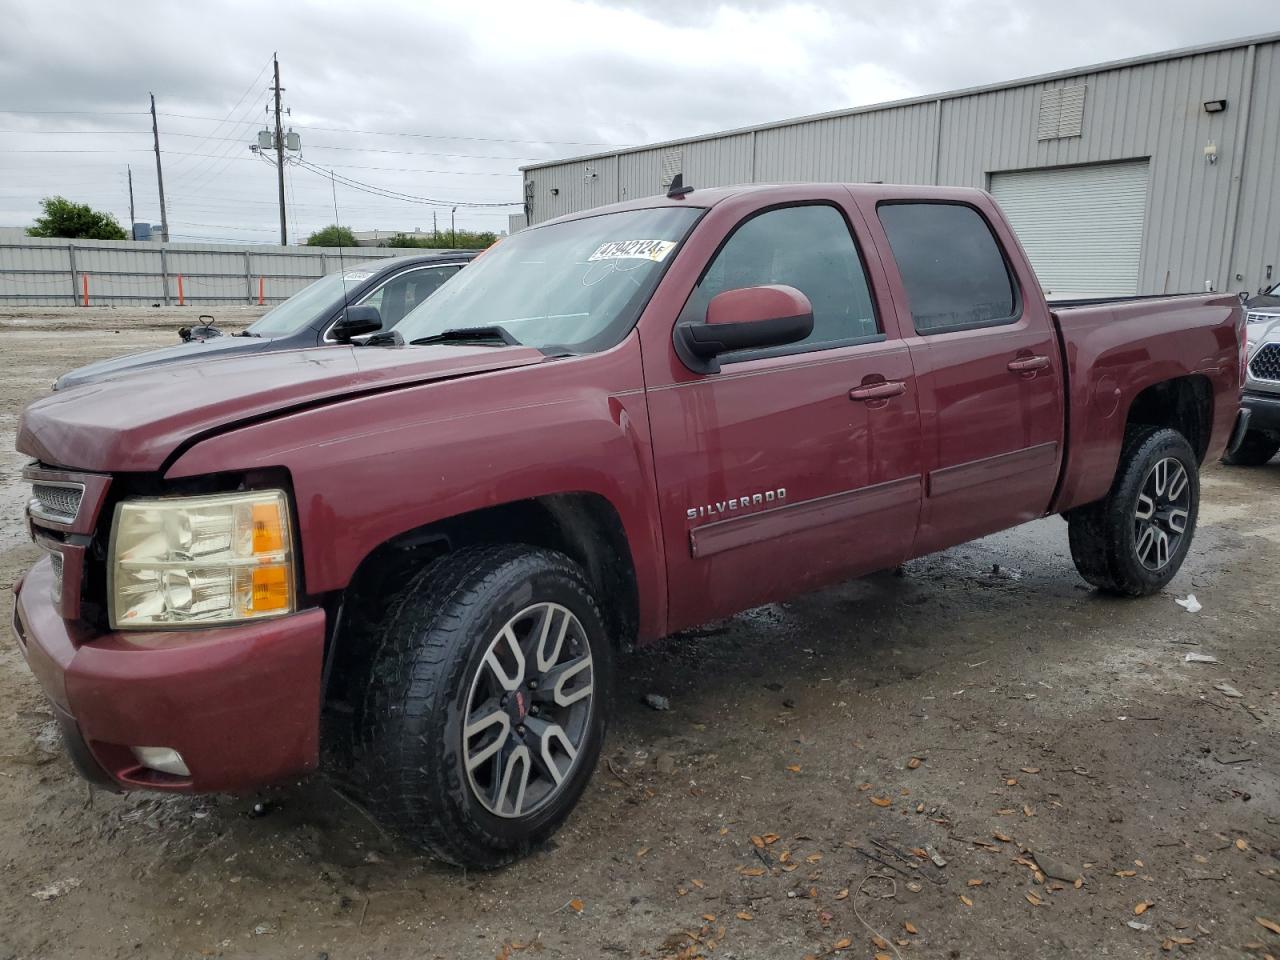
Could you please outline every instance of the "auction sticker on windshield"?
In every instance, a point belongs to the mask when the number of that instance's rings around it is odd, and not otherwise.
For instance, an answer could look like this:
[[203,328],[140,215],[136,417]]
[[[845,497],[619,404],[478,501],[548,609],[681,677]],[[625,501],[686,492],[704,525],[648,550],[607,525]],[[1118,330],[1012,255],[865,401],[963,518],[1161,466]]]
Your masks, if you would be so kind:
[[664,240],[628,240],[624,241],[613,241],[602,244],[589,258],[587,262],[622,259],[641,259],[656,262],[662,262],[676,245],[676,241]]
[[360,282],[368,279],[374,275],[370,272],[356,271],[348,272],[344,275],[344,280],[351,282]]

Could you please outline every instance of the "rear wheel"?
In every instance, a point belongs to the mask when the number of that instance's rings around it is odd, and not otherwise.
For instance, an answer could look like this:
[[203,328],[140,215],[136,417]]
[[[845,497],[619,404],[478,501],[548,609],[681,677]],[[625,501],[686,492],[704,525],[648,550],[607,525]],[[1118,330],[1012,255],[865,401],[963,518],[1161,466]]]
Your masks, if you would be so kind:
[[602,618],[582,571],[561,553],[515,545],[468,548],[442,557],[406,584],[404,600],[388,604],[389,616],[376,632],[378,647],[356,717],[355,782],[372,812],[395,830],[441,859],[463,866],[494,868],[522,856],[554,833],[575,806],[592,774],[603,740],[613,658]]
[[1185,438],[1171,428],[1133,428],[1128,435],[1112,487],[1105,499],[1073,511],[1068,515],[1070,548],[1077,569],[1088,582],[1105,591],[1130,596],[1148,595],[1162,589],[1180,569],[1194,535],[1199,503],[1198,467],[1195,455]]
[[1257,466],[1266,464],[1280,452],[1280,436],[1256,431],[1248,431],[1236,450],[1225,455],[1222,459],[1226,465]]

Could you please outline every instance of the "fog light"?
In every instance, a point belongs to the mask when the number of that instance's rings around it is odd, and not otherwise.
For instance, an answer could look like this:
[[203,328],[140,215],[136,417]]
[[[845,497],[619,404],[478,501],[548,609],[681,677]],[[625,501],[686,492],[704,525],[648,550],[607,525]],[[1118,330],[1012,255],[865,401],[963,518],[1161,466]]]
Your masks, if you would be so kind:
[[176,776],[189,777],[190,772],[181,755],[174,749],[162,747],[132,747],[132,752],[139,763],[143,766],[156,771]]

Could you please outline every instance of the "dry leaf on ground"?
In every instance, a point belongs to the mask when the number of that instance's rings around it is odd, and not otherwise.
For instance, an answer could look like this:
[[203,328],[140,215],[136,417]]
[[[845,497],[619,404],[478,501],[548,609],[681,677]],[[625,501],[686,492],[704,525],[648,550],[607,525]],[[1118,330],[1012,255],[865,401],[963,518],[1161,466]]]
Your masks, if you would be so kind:
[[869,798],[871,803],[880,807],[887,807],[891,805],[892,801],[891,797],[873,797]]
[[786,766],[787,770],[794,773],[799,773],[801,770],[801,765],[797,763],[793,763]]
[[752,914],[746,911],[739,911],[735,916],[739,919],[745,921],[750,921],[754,919]]
[[959,899],[965,906],[969,907],[973,906],[973,900],[968,897],[964,895],[960,895]]
[[585,909],[585,904],[583,900],[576,898],[569,902],[569,907],[577,913],[581,913]]
[[1042,905],[1043,901],[1033,892],[1029,892],[1024,895],[1026,900],[1033,905],[1036,906]]
[[1260,916],[1255,916],[1255,921],[1266,929],[1280,936],[1280,923]]
[[1154,902],[1148,901],[1142,901],[1135,906],[1133,911],[1135,915],[1143,915],[1148,909],[1154,905]]
[[849,888],[843,888],[835,895],[834,899],[838,901],[846,899],[849,895]]
[[904,930],[909,934],[914,935],[918,934],[918,930],[911,922],[907,921],[903,923]]

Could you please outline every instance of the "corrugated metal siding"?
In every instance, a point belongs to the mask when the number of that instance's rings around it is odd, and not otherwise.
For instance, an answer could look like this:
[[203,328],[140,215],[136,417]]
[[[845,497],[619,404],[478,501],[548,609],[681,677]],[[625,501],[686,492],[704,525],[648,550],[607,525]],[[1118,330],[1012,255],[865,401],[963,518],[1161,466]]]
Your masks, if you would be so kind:
[[178,276],[182,277],[182,297],[190,304],[256,301],[260,277],[266,302],[276,303],[294,294],[318,277],[362,261],[409,254],[415,251],[390,248],[346,248],[339,254],[338,248],[136,243],[127,241],[73,241],[27,237],[20,240],[0,242],[0,305],[81,303],[86,276],[88,280],[90,304],[143,304],[178,300]]
[[1266,269],[1271,266],[1271,283],[1280,282],[1280,43],[1257,47],[1252,97],[1248,119],[1248,145],[1243,160],[1242,181],[1237,222],[1234,226],[1235,255],[1231,270],[1232,289],[1242,288],[1255,292],[1267,282]]
[[[685,182],[697,187],[745,182],[874,181],[988,187],[991,174],[1008,171],[1150,158],[1149,190],[1138,291],[1152,293],[1202,289],[1206,279],[1218,289],[1258,288],[1268,262],[1280,280],[1280,78],[1280,45],[1270,39],[1254,47],[1240,46],[1127,65],[881,109],[823,117],[529,170],[538,202],[531,223],[601,203],[660,193],[663,153],[677,147],[682,151]],[[1085,87],[1079,135],[1038,140],[1039,103],[1044,91]],[[613,192],[578,190],[584,163],[605,164],[614,165]],[[1216,115],[1204,112],[1203,102],[1226,98],[1229,109]],[[1217,145],[1218,162],[1207,164],[1203,150],[1210,139]],[[1247,124],[1241,122],[1252,72],[1254,79]],[[562,191],[554,204],[545,196],[553,185]]]
[[1148,161],[993,174],[991,190],[1013,225],[1047,295],[1053,298],[1124,296],[1137,293],[1148,183]]
[[844,116],[756,133],[755,181],[766,183],[811,181],[929,183],[932,179],[935,105],[926,103],[890,110]]

